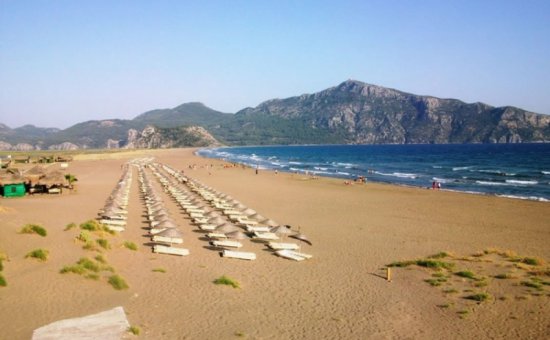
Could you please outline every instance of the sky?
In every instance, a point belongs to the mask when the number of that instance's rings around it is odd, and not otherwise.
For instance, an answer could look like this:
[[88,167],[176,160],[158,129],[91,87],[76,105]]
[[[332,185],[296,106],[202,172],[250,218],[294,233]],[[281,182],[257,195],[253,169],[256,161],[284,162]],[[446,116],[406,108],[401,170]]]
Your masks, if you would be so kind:
[[233,113],[248,106],[253,107],[266,100],[317,92],[352,79],[416,94],[458,99],[468,102],[482,102],[495,106],[511,105],[535,112],[550,114],[550,1],[466,0],[433,1],[381,0],[220,1],[144,1],[0,0],[0,122],[13,128],[28,124],[44,127],[66,128],[82,121],[118,118],[129,119],[149,110],[174,107],[183,103],[199,101],[216,110]]

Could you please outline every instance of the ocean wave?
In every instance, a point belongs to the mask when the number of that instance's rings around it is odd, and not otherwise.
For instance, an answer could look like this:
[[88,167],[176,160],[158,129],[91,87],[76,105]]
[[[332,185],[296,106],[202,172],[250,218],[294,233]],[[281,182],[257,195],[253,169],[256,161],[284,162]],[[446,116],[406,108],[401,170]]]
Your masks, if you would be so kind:
[[349,176],[351,176],[351,174],[347,172],[342,172],[338,171],[337,174]]
[[541,171],[542,174],[546,175],[550,175],[550,171]]
[[506,180],[505,182],[510,184],[523,185],[534,185],[538,184],[538,181],[531,180],[531,181],[512,180]]
[[494,174],[500,176],[511,176],[509,177],[516,176],[516,174],[514,173],[509,173],[499,170],[494,170],[488,169],[490,170],[485,170],[481,169],[483,170],[469,170],[483,173]]
[[323,167],[319,167],[315,166],[314,169],[316,170],[327,171],[328,169],[329,168]]
[[550,202],[550,200],[543,197],[533,196],[528,196],[510,195],[496,195],[499,197],[508,198],[525,200],[529,200],[543,202]]
[[437,177],[433,177],[432,180],[435,181],[442,183],[448,183],[456,181],[456,180],[441,178]]
[[406,178],[415,179],[419,177],[418,175],[410,173],[399,173],[401,172],[386,173],[375,171],[375,175],[376,174],[384,176],[388,176],[402,178]]
[[472,168],[472,166],[465,166],[461,167],[453,167],[452,169],[453,171],[457,171],[468,170]]
[[497,186],[507,186],[511,185],[511,184],[503,182],[499,182],[485,181],[480,181],[479,180],[475,181],[475,183],[480,185]]
[[304,164],[302,162],[290,161],[289,160],[288,164],[296,165],[300,165]]

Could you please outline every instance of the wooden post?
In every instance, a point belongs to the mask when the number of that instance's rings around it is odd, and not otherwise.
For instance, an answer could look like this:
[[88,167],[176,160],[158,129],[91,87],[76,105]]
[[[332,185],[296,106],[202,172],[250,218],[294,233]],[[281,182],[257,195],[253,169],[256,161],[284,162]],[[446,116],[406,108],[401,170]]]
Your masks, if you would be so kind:
[[386,272],[386,278],[388,282],[391,282],[391,268],[389,267],[385,268],[387,269]]

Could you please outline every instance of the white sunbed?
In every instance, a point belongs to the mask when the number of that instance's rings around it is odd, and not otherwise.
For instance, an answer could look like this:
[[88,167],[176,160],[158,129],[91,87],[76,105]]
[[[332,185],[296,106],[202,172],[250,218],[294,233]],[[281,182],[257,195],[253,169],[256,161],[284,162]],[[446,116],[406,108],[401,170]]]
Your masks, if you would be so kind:
[[281,250],[278,250],[274,253],[281,257],[297,261],[301,261],[312,258],[313,256],[308,254],[297,252],[292,250],[285,249]]
[[105,219],[101,219],[99,222],[102,224],[116,226],[126,226],[127,222],[124,220],[115,220]]
[[183,243],[183,239],[181,238],[174,238],[157,235],[153,235],[152,240],[155,242],[172,243],[177,244],[181,244]]
[[275,233],[267,232],[254,232],[252,239],[263,240],[267,240],[269,241],[274,240],[278,240],[279,238]]
[[216,247],[223,247],[236,248],[240,248],[243,246],[240,242],[236,241],[226,240],[216,240],[211,242],[210,243],[210,244]]
[[234,258],[246,260],[255,260],[256,258],[256,254],[251,252],[245,252],[228,250],[224,250],[220,253],[222,257]]
[[205,216],[201,213],[189,213],[189,216],[192,218],[201,218]]
[[217,226],[216,225],[208,224],[201,224],[200,226],[199,224],[199,229],[205,231],[213,231],[215,230]]
[[228,237],[224,234],[222,233],[218,233],[212,232],[210,234],[209,232],[206,236],[211,239],[225,239]]
[[172,247],[161,245],[154,245],[153,248],[153,252],[156,253],[167,254],[183,256],[189,255],[189,250],[184,248],[180,248]]
[[297,244],[293,243],[282,243],[272,242],[268,242],[267,245],[270,248],[274,250],[298,250],[299,248],[299,246]]
[[121,232],[125,230],[125,228],[120,226],[116,226],[107,224],[105,224],[106,228],[112,231]]
[[270,230],[270,228],[266,226],[246,226],[247,231],[250,232],[269,232]]

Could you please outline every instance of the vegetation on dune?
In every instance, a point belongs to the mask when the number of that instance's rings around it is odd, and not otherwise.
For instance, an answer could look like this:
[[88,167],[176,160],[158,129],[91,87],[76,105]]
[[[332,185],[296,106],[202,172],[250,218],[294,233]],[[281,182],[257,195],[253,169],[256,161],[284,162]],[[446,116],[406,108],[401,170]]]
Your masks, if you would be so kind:
[[106,249],[110,249],[110,245],[108,241],[109,240],[103,239],[98,239],[97,238],[96,243],[99,245],[103,248]]
[[33,258],[37,259],[41,261],[45,261],[48,259],[49,251],[44,249],[36,249],[26,254],[25,258]]
[[65,227],[64,231],[67,231],[75,228],[78,226],[74,223],[70,223]]
[[125,241],[124,243],[124,247],[125,247],[130,250],[137,251],[138,247],[137,246],[134,242],[129,241]]
[[123,278],[118,275],[113,275],[109,277],[108,281],[114,289],[119,290],[128,289],[129,287],[128,285]]
[[217,285],[226,285],[231,286],[234,288],[239,288],[240,286],[240,284],[235,280],[228,277],[224,275],[221,276],[221,277],[214,280],[213,283]]
[[162,268],[155,268],[151,270],[154,272],[166,273],[166,269]]
[[137,326],[130,326],[128,329],[128,331],[134,335],[139,336],[141,332],[140,328]]
[[43,227],[39,225],[35,224],[26,224],[20,231],[20,233],[25,234],[37,234],[43,237],[47,236],[47,230]]
[[0,274],[0,287],[5,287],[7,286],[7,282],[1,273]]
[[416,265],[422,267],[433,269],[446,269],[450,270],[454,267],[454,263],[429,259],[419,259],[415,260],[401,261],[390,263],[387,267],[407,267],[411,265]]
[[478,302],[482,302],[485,301],[490,298],[489,294],[485,293],[476,293],[478,294],[474,294],[466,296],[464,298],[469,300],[473,300]]
[[474,280],[476,279],[476,277],[474,273],[470,271],[466,270],[464,271],[459,271],[455,273],[453,273],[457,276]]

